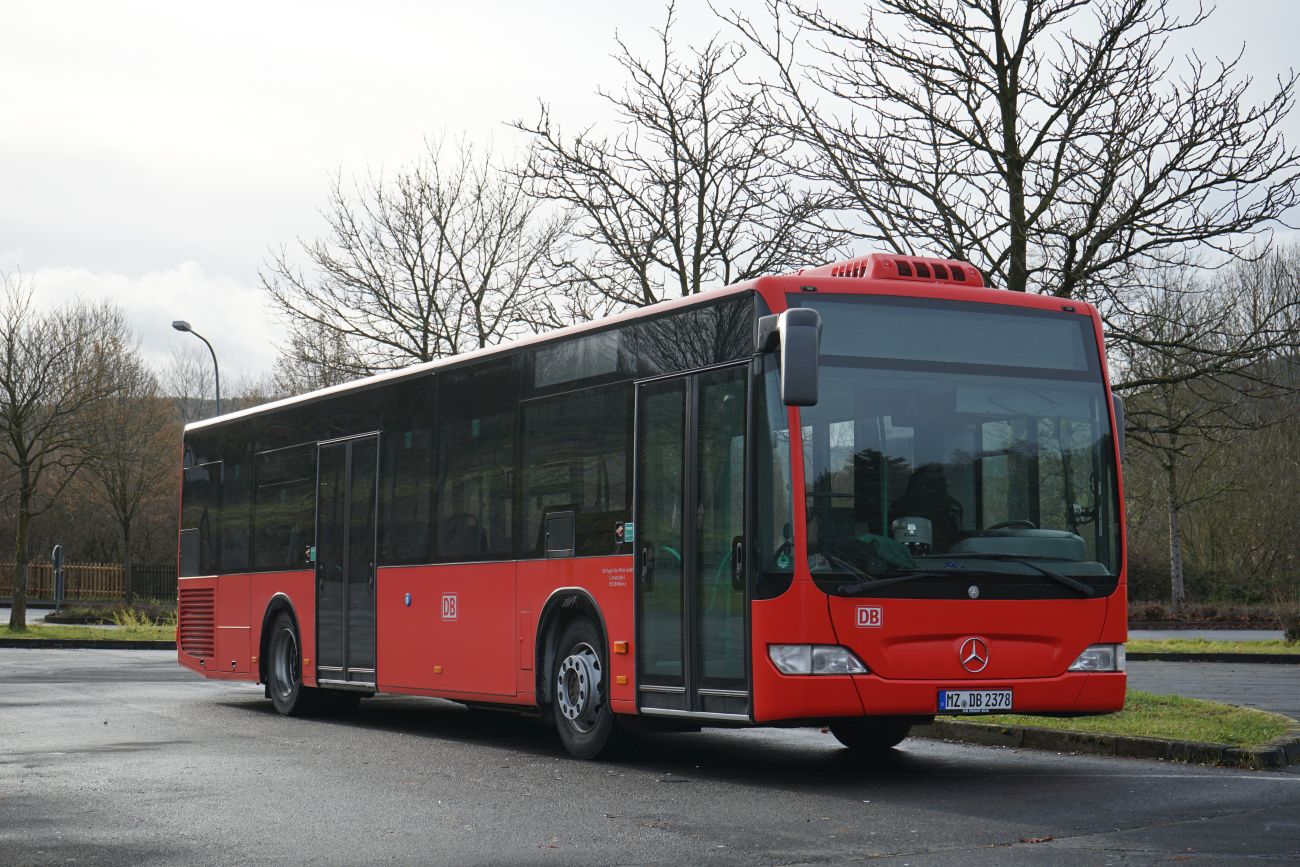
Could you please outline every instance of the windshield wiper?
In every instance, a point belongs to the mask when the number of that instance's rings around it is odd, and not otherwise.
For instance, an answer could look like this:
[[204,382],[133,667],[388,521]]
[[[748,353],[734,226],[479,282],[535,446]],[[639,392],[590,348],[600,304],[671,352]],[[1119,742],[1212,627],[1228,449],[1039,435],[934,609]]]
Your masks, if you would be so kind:
[[1093,597],[1096,593],[1095,588],[1086,583],[1051,570],[1033,561],[1040,559],[1045,559],[1022,554],[1006,553],[959,553],[955,554],[931,555],[946,560],[983,560],[999,562],[1014,562],[1022,564],[1048,578],[1074,590],[1086,597]]
[[836,588],[837,595],[854,596],[866,591],[922,578],[935,577],[947,577],[966,570],[920,570],[892,577],[879,579],[870,579],[868,575],[857,568],[852,571],[864,579],[852,584],[844,584]]
[[840,595],[853,596],[867,590],[927,577],[945,577],[959,570],[919,570],[892,577],[878,579],[872,578],[869,574],[845,559],[832,555],[822,554],[828,561],[850,573],[860,580],[851,584],[843,584],[836,588],[836,593]]
[[855,595],[868,588],[875,588],[923,577],[940,577],[949,573],[937,571],[924,571],[912,572],[905,575],[882,579],[873,579],[868,573],[843,558],[833,555],[822,553],[827,561],[858,578],[857,582],[849,584],[843,584],[836,588],[836,594],[849,596]]
[[[841,558],[828,555],[822,555],[861,580],[854,583],[841,585],[835,589],[838,595],[852,596],[868,591],[921,578],[938,577],[949,577],[955,574],[971,574],[963,568],[925,569],[887,578],[871,579],[868,574]],[[1086,597],[1094,597],[1096,592],[1092,586],[1044,567],[1032,561],[1027,555],[1005,554],[955,554],[951,555],[934,555],[949,560],[984,560],[1020,563]]]

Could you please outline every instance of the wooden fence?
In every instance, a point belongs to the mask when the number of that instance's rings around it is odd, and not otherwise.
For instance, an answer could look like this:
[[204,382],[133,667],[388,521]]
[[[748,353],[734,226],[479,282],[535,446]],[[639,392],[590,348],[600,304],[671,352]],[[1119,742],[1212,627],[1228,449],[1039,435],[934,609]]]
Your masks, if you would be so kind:
[[[64,566],[65,582],[65,599],[70,600],[121,600],[125,593],[123,569],[121,564],[66,562]],[[177,585],[175,566],[132,565],[134,592],[137,597],[175,598]],[[54,599],[53,571],[50,562],[28,564],[27,597],[29,601],[49,601]],[[14,563],[0,561],[0,602],[12,599]]]

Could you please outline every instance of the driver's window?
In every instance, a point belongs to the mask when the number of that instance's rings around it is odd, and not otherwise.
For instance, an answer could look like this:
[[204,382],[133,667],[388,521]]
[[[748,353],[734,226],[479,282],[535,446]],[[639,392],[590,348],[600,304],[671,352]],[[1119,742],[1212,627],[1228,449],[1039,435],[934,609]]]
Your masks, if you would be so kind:
[[1011,494],[1010,489],[1012,434],[1012,425],[1006,421],[985,422],[982,426],[980,473],[980,527],[986,527],[1011,520],[1010,510]]
[[1064,528],[1068,526],[1067,504],[1070,500],[1068,488],[1073,486],[1070,470],[1078,468],[1069,466],[1066,450],[1072,427],[1069,421],[1058,417],[1037,419],[1039,433],[1038,464],[1039,483],[1038,524],[1042,527]]

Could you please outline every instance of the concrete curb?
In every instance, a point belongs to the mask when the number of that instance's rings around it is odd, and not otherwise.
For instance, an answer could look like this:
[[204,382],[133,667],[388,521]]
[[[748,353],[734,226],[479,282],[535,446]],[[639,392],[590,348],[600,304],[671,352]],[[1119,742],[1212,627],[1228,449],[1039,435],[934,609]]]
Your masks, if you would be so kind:
[[1028,726],[1006,726],[936,719],[933,723],[913,728],[911,736],[971,744],[1136,758],[1158,759],[1194,764],[1226,766],[1258,770],[1284,768],[1291,764],[1300,764],[1300,722],[1292,720],[1289,730],[1281,737],[1255,748],[1241,748],[1224,745],[1143,737],[1062,731]]
[[61,649],[119,649],[176,650],[175,641],[133,640],[105,639],[101,640],[91,639],[24,639],[0,638],[0,648]]
[[1126,659],[1134,661],[1165,661],[1250,664],[1287,664],[1300,665],[1300,654],[1240,653],[1212,652],[1193,652],[1185,653],[1160,651],[1158,652],[1127,652]]
[[1281,630],[1283,627],[1280,621],[1157,621],[1141,622],[1129,621],[1128,626],[1129,630],[1156,630],[1167,631],[1184,630],[1239,631],[1243,630],[1250,631],[1256,630],[1271,631]]

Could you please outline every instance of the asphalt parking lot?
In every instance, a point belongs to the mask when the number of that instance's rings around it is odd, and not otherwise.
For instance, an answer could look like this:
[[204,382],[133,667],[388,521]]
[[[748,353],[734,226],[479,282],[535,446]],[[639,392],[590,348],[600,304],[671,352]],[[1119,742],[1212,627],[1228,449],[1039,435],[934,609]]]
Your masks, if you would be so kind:
[[1284,714],[1300,720],[1300,664],[1256,664],[1144,661],[1129,663],[1129,685],[1133,688],[1159,693],[1168,693],[1202,698]]
[[855,764],[831,737],[810,729],[719,731],[648,738],[636,759],[618,764],[580,763],[566,757],[551,732],[536,721],[400,696],[368,700],[354,716],[337,720],[291,720],[276,716],[255,686],[204,681],[177,667],[169,651],[0,649],[0,861],[7,863],[213,864],[217,863],[678,864],[798,864],[878,860],[902,864],[1295,863],[1300,846],[1300,773],[1223,770],[1132,760],[1037,753],[909,740],[886,761]]

